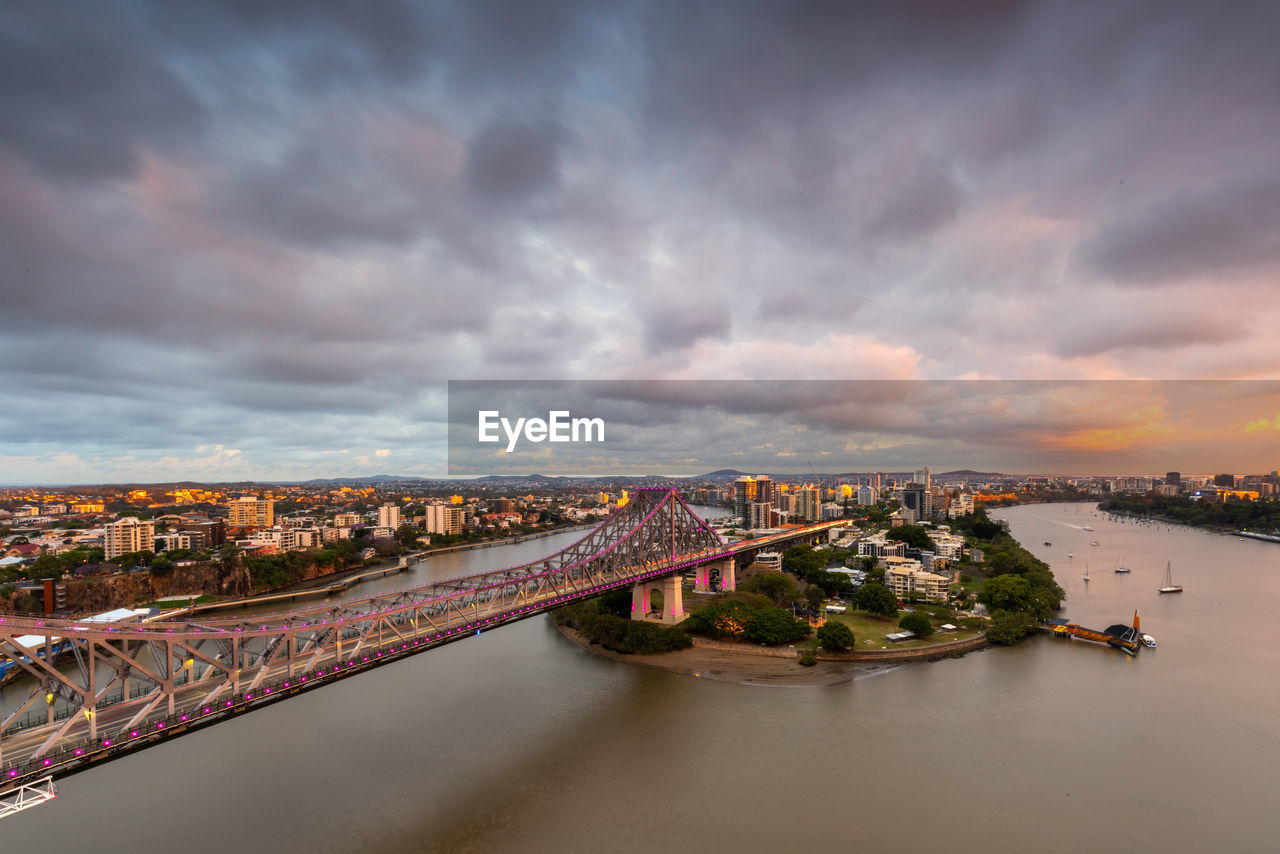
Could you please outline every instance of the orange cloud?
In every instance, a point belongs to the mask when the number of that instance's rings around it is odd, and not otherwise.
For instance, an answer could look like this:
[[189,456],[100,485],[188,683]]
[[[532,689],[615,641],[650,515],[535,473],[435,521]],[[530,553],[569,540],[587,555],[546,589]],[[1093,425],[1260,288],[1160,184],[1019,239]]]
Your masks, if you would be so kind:
[[1048,446],[1069,449],[1102,451],[1123,450],[1145,442],[1163,440],[1173,436],[1177,431],[1172,427],[1162,422],[1123,428],[1097,428],[1073,431],[1059,436],[1048,437],[1043,443]]
[[1248,433],[1256,433],[1270,431],[1280,431],[1280,415],[1278,415],[1274,421],[1269,421],[1264,418],[1255,420],[1245,425],[1244,430]]

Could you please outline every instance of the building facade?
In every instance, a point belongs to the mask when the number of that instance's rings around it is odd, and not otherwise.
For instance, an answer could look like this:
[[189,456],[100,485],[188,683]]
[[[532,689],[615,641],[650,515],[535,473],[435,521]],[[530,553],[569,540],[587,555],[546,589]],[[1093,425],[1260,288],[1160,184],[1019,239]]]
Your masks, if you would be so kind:
[[229,513],[228,522],[231,526],[240,527],[272,527],[274,523],[274,500],[270,498],[261,499],[254,497],[242,497],[228,502]]
[[126,517],[105,525],[104,548],[105,558],[109,560],[124,554],[141,551],[152,551],[155,546],[155,527],[153,522],[130,517]]

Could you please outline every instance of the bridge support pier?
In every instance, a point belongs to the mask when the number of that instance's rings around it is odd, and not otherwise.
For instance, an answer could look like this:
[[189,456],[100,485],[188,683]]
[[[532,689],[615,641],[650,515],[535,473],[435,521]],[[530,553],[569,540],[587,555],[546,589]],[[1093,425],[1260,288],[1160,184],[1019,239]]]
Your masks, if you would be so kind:
[[[684,620],[686,615],[683,607],[681,579],[678,575],[634,585],[633,590],[632,612],[631,616],[632,620],[660,622],[669,625],[674,625]],[[660,603],[654,595],[655,592],[661,595]]]
[[711,566],[707,564],[700,564],[695,569],[695,581],[694,592],[699,593],[708,593],[712,592],[710,582]]
[[720,575],[720,590],[723,592],[731,592],[736,590],[736,562],[735,558],[728,558],[723,561],[714,564],[718,570]]

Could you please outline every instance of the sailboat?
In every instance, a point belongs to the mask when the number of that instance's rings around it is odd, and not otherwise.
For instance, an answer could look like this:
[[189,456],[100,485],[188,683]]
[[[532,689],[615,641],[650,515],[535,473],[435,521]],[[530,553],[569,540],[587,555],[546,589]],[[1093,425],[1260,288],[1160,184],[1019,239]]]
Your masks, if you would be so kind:
[[1123,557],[1121,554],[1117,559],[1117,561],[1114,570],[1115,573],[1120,574],[1126,574],[1131,572],[1130,568],[1123,566]]
[[1163,586],[1159,587],[1159,593],[1163,594],[1168,593],[1180,593],[1184,591],[1181,585],[1173,585],[1171,575],[1171,561],[1167,565]]
[[1083,580],[1087,583],[1090,579],[1088,566],[1088,562],[1086,562],[1086,568],[1083,576]]

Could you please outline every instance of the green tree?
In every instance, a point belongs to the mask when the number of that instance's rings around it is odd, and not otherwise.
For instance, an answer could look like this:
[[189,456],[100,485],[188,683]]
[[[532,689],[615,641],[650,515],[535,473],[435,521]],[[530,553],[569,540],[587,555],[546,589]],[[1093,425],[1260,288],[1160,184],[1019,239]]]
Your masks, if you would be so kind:
[[933,634],[934,630],[928,617],[918,612],[911,612],[904,615],[899,622],[899,627],[905,630],[910,631],[919,637],[927,637]]
[[394,536],[396,541],[405,548],[412,549],[419,547],[419,532],[413,525],[403,524],[396,529]]
[[777,606],[789,606],[796,596],[796,585],[793,579],[779,572],[767,571],[747,578],[739,585],[739,589],[745,592],[757,593],[767,597]]
[[794,618],[789,611],[773,608],[752,611],[749,616],[744,636],[749,640],[770,645],[794,642],[808,635],[812,631],[806,622]]
[[932,551],[936,549],[936,545],[928,535],[924,527],[917,525],[903,525],[890,528],[886,535],[886,539],[902,542],[913,548]]
[[855,596],[854,602],[858,609],[874,614],[885,616],[896,616],[898,609],[896,597],[889,588],[881,584],[869,582],[861,587]]
[[990,624],[987,631],[987,638],[991,643],[1003,645],[1012,645],[1026,637],[1034,628],[1036,624],[1034,617],[1026,612],[1016,611],[998,610],[992,614]]
[[816,633],[817,639],[823,648],[832,652],[838,652],[851,649],[855,642],[855,637],[851,629],[843,623],[834,621],[829,621],[819,628]]
[[820,612],[827,596],[824,589],[817,584],[809,584],[804,591],[805,598],[812,612],[816,614]]
[[781,562],[781,569],[798,577],[807,580],[810,573],[823,569],[826,563],[825,557],[810,546],[804,545],[791,546],[784,552]]
[[987,580],[978,600],[994,611],[1000,610],[1011,611],[1031,611],[1034,602],[1031,584],[1025,578],[1015,575],[1000,575]]

